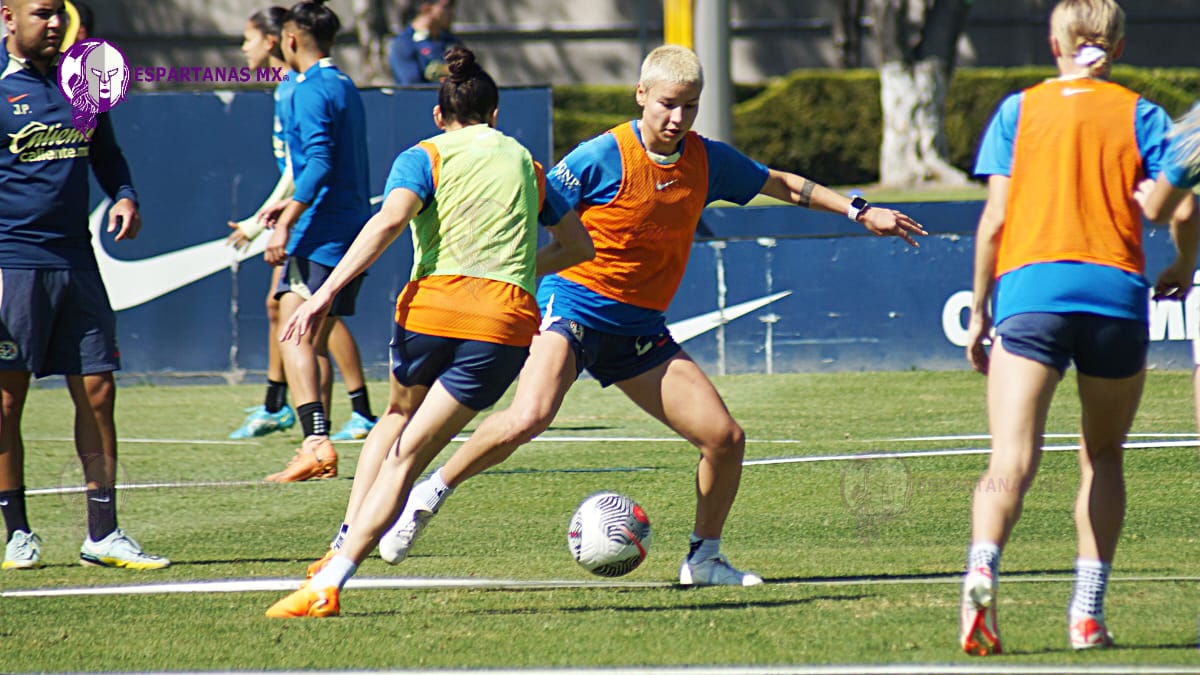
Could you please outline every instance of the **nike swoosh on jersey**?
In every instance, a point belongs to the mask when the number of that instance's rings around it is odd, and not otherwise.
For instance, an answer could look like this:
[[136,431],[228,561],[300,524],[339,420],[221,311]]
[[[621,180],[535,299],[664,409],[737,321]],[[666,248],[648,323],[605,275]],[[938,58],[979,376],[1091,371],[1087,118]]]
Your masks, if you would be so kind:
[[663,190],[678,181],[678,178],[664,183],[662,182],[656,182],[656,190],[659,191]]
[[1076,94],[1087,93],[1094,91],[1093,89],[1085,88],[1064,88],[1061,92],[1062,96],[1066,97],[1076,95]]
[[17,95],[5,97],[9,103],[15,103],[29,96],[29,93],[25,93]]
[[[107,214],[111,201],[105,198],[92,211],[89,221],[94,253],[114,311],[128,309],[148,302],[228,268],[233,264],[261,254],[265,249],[269,236],[259,235],[245,251],[239,251],[227,245],[225,237],[159,255],[136,260],[124,260],[112,257],[105,248],[102,239],[107,222]],[[372,205],[381,202],[383,197],[377,196],[371,199]]]
[[668,325],[668,329],[676,342],[681,344],[785,297],[789,296],[793,292],[788,290],[741,303],[724,309],[711,312],[678,321]]

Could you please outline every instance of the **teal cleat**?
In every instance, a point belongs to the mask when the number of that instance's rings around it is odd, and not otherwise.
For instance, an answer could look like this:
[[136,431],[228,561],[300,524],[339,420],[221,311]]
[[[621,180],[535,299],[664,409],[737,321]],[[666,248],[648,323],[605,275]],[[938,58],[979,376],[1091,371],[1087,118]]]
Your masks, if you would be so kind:
[[241,427],[230,434],[229,439],[240,439],[263,436],[276,431],[283,431],[295,426],[296,418],[294,411],[290,406],[286,405],[274,413],[268,413],[263,405],[245,409],[249,414],[245,419]]
[[334,441],[357,440],[365,439],[368,434],[375,425],[375,422],[368,419],[362,415],[353,411],[351,417],[340,431],[330,436],[330,439]]

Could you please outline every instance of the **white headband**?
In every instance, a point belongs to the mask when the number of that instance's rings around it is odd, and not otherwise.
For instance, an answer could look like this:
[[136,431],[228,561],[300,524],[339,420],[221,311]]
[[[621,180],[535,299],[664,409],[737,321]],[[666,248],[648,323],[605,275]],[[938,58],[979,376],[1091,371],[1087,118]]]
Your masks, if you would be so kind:
[[1077,53],[1074,58],[1075,63],[1081,66],[1087,67],[1096,63],[1107,56],[1107,52],[1103,49],[1094,45],[1084,45]]

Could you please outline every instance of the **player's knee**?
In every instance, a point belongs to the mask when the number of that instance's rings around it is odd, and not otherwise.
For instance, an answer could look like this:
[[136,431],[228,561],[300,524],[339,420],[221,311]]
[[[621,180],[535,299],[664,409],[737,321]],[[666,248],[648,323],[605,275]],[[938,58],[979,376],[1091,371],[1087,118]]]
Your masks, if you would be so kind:
[[744,456],[745,444],[745,432],[737,423],[731,420],[724,427],[713,433],[704,446],[706,455],[718,462],[729,461],[741,462]]
[[526,410],[515,411],[511,420],[511,427],[513,435],[522,443],[527,442],[548,429],[553,419],[553,413],[540,409],[524,409]]

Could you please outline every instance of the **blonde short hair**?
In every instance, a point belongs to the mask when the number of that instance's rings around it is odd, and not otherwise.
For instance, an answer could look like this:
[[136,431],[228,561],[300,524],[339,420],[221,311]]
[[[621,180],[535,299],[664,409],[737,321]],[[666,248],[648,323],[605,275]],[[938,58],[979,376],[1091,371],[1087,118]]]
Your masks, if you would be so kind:
[[698,84],[703,85],[703,72],[698,58],[692,50],[678,45],[663,45],[651,51],[642,62],[639,83],[648,90],[652,85],[662,82],[684,85]]
[[1178,120],[1168,136],[1171,140],[1171,156],[1173,161],[1187,168],[1190,174],[1200,170],[1200,104],[1194,106],[1188,113]]
[[1077,56],[1084,47],[1094,47],[1103,50],[1104,55],[1097,60],[1085,64],[1092,73],[1102,72],[1112,65],[1113,51],[1124,35],[1125,23],[1125,13],[1114,0],[1061,0],[1053,9],[1050,20],[1051,33],[1066,56]]

